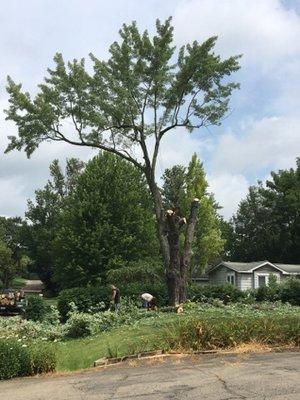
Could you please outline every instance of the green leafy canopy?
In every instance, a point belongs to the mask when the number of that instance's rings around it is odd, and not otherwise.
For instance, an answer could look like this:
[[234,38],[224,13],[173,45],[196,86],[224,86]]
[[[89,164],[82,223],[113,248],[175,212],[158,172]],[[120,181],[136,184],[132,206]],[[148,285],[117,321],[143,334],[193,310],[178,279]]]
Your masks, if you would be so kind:
[[[163,23],[157,20],[156,25],[156,33],[152,38],[147,31],[140,33],[135,22],[129,25],[124,24],[120,32],[120,41],[112,44],[109,49],[110,57],[106,60],[100,60],[90,53],[93,70],[90,74],[86,68],[84,59],[66,63],[60,53],[54,56],[55,67],[48,70],[48,75],[34,98],[22,90],[21,84],[16,84],[9,76],[7,90],[10,96],[10,105],[6,112],[8,120],[14,121],[18,129],[18,137],[10,136],[10,143],[6,151],[24,149],[29,157],[43,141],[64,141],[74,145],[94,147],[114,153],[131,162],[142,169],[151,167],[154,171],[160,142],[165,133],[176,127],[184,127],[191,131],[196,128],[219,123],[228,110],[228,102],[233,89],[238,88],[238,84],[229,81],[228,77],[239,69],[238,56],[222,60],[213,51],[217,38],[213,36],[201,44],[196,41],[180,48],[176,56],[173,41],[173,29],[170,18]],[[153,152],[149,152],[146,145],[146,138],[151,135],[155,137]],[[133,151],[136,146],[141,147],[144,159],[143,163],[136,158]],[[66,122],[71,122],[73,126],[72,133]]]

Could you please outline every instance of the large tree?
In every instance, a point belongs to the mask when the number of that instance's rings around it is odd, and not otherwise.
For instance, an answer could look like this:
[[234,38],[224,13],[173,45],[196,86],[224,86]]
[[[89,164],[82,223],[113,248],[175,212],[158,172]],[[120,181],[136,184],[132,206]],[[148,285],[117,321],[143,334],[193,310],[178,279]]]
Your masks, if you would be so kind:
[[[179,288],[181,281],[181,271],[185,271],[189,266],[185,263],[181,269],[175,236],[176,224],[175,217],[165,212],[155,175],[157,160],[161,142],[165,135],[179,128],[191,131],[209,125],[220,124],[221,119],[228,112],[228,104],[232,91],[239,86],[227,78],[239,68],[237,56],[222,60],[213,52],[217,37],[212,37],[200,44],[196,41],[180,48],[176,58],[171,19],[163,23],[158,20],[156,24],[156,34],[151,38],[147,31],[140,33],[135,23],[124,25],[120,31],[121,40],[112,44],[109,50],[111,56],[106,60],[99,60],[91,53],[93,72],[86,71],[84,59],[66,64],[61,54],[56,54],[54,60],[56,65],[54,69],[48,69],[49,75],[39,87],[39,91],[34,99],[9,77],[7,90],[10,96],[10,106],[7,111],[7,119],[14,121],[18,128],[18,137],[11,136],[7,151],[24,149],[29,157],[43,141],[67,142],[73,145],[97,148],[114,154],[134,164],[145,175],[152,197],[156,217],[157,229],[169,290],[170,303],[178,303],[180,299]],[[192,210],[186,230],[187,245],[185,251],[189,254],[197,212]],[[66,121],[71,121],[74,128],[72,133]],[[192,209],[197,207],[197,200],[192,203]],[[134,155],[141,152],[142,160]]]
[[250,261],[268,259],[274,262],[300,263],[300,250],[299,246],[300,236],[300,161],[298,158],[296,169],[282,170],[275,172],[271,172],[271,179],[267,180],[265,184],[260,183],[256,186],[250,187],[246,199],[241,201],[237,212],[234,216],[231,222],[233,230],[232,238],[229,249],[230,253],[230,257],[234,260],[245,261]]
[[61,288],[98,283],[97,282],[107,283],[107,272],[130,266],[133,262],[144,264],[145,259],[150,259],[153,266],[157,261],[159,250],[156,235],[150,194],[144,177],[141,171],[128,162],[108,153],[104,153],[93,158],[88,164],[80,177],[73,193],[67,200],[61,216],[60,227],[56,234],[56,243],[55,250],[56,258],[55,277]]

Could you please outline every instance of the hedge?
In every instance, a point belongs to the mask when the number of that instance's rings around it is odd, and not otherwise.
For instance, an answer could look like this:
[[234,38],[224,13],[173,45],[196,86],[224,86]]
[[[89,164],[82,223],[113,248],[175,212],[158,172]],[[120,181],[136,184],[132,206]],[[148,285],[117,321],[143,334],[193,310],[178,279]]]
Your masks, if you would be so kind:
[[246,316],[233,316],[227,315],[215,317],[207,316],[203,315],[201,319],[194,317],[180,320],[175,323],[167,324],[164,330],[161,334],[167,344],[166,350],[204,350],[226,348],[234,347],[240,344],[255,342],[270,345],[287,345],[300,346],[300,320],[298,315],[291,315],[287,316],[281,315],[259,316],[260,315]]
[[57,307],[61,316],[62,320],[66,322],[69,311],[71,311],[70,302],[74,303],[79,311],[84,312],[88,312],[91,307],[93,307],[102,302],[103,302],[107,308],[109,305],[111,289],[109,287],[99,286],[93,287],[77,287],[61,291],[58,297]]
[[8,340],[0,339],[0,379],[7,379],[21,376],[32,375],[54,371],[56,366],[56,356],[54,350],[47,346],[39,344],[31,345],[27,347],[19,342],[11,339]]
[[220,285],[206,285],[192,284],[188,286],[187,293],[189,299],[193,301],[206,301],[210,299],[219,299],[223,301],[230,301],[235,302],[240,300],[244,298],[245,294],[235,286],[230,284]]

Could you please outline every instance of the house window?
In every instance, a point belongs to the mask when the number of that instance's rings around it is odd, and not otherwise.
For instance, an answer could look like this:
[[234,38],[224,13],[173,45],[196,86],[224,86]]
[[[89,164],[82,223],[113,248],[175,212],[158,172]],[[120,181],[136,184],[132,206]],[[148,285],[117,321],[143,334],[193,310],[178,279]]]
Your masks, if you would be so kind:
[[227,283],[229,283],[233,285],[235,285],[235,277],[234,273],[229,273],[231,274],[227,274]]
[[267,285],[266,279],[266,275],[259,275],[258,278],[258,287],[263,287]]

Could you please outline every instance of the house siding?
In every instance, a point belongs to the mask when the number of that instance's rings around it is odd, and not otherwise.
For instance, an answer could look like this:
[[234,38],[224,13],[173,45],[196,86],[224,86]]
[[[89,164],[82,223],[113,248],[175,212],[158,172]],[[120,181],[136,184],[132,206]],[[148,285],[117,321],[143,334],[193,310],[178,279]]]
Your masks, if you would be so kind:
[[[233,274],[235,278],[235,285],[241,290],[246,290],[256,288],[258,287],[259,277],[260,274],[266,276],[266,283],[268,284],[270,273],[274,274],[277,278],[278,282],[283,281],[291,276],[297,276],[300,280],[300,264],[299,267],[299,271],[296,272],[296,269],[294,265],[292,265],[294,272],[289,273],[287,272],[282,273],[281,271],[276,268],[274,268],[270,262],[266,262],[266,264],[256,269],[255,268],[261,263],[257,262],[251,263],[231,263],[236,266],[237,266],[237,270],[242,272],[238,272],[233,269],[226,265],[220,264],[210,271],[207,272],[208,276],[208,283],[213,284],[222,285],[228,283],[227,278],[227,273]],[[245,271],[241,269],[241,264],[245,264]],[[249,272],[250,268],[254,268],[254,272]],[[248,270],[247,268],[247,264],[249,265]],[[283,271],[285,269],[282,267]]]
[[271,266],[267,265],[266,265],[257,269],[253,272],[254,286],[254,288],[258,288],[258,278],[259,274],[266,274],[268,277],[270,274],[274,274],[277,278],[277,279],[279,283],[282,279],[283,274],[279,271]]
[[224,266],[222,266],[217,269],[211,272],[209,278],[209,283],[214,284],[220,285],[228,283],[227,282],[227,274],[230,273],[234,273],[235,275],[235,282],[236,280],[236,273],[232,270]]
[[253,287],[253,274],[243,273],[237,273],[237,287],[241,290],[243,291],[254,288]]

